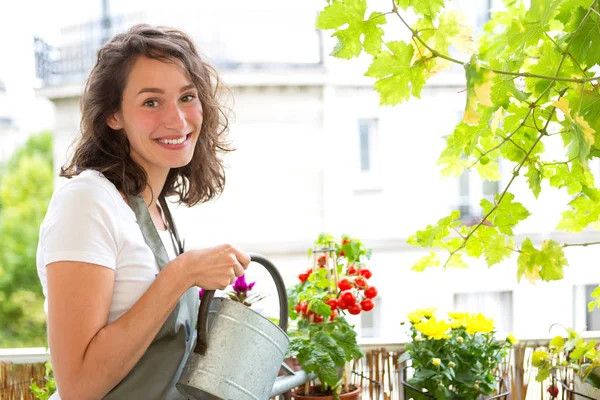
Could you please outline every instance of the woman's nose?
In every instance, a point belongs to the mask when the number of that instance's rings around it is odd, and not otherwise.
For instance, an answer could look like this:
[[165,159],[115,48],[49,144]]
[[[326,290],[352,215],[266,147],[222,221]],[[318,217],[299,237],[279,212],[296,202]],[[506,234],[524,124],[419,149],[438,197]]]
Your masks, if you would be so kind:
[[185,114],[178,104],[174,104],[167,110],[165,118],[165,126],[170,129],[179,131],[183,131],[187,125]]

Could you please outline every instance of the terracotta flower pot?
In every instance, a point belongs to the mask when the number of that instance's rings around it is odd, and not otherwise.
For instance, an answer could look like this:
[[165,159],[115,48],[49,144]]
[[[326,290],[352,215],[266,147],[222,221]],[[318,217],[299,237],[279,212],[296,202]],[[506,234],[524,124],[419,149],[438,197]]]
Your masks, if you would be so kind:
[[[304,394],[304,387],[300,387],[293,391],[292,392],[292,398],[300,400],[332,400],[334,395],[328,394],[320,394],[320,385],[315,386],[311,386],[308,396]],[[351,384],[349,388],[349,392],[342,392],[339,396],[340,399],[347,400],[360,400],[360,389],[355,385]]]

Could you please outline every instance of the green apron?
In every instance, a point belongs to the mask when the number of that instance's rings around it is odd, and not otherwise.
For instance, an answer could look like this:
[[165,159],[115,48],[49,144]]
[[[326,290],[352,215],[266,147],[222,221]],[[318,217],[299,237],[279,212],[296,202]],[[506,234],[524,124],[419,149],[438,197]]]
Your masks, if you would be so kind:
[[[186,398],[176,390],[175,386],[195,342],[197,315],[199,304],[199,291],[197,287],[192,287],[184,293],[145,353],[125,378],[103,398],[108,400],[117,399],[138,399],[151,400],[156,399],[181,400]],[[139,196],[128,196],[129,204],[136,216],[137,220],[146,242],[153,252],[160,270],[169,262],[168,255],[156,229],[144,200]],[[160,203],[168,223],[176,254],[181,254],[184,250],[171,215],[164,198],[160,197]]]

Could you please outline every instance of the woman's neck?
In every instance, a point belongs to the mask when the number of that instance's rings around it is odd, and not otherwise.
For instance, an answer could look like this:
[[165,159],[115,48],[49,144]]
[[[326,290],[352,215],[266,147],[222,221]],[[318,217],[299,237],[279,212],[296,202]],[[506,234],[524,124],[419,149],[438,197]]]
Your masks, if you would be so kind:
[[156,207],[156,203],[159,197],[163,190],[169,170],[164,171],[153,171],[153,173],[147,172],[147,183],[146,188],[142,191],[141,195],[145,203],[151,211],[155,211]]

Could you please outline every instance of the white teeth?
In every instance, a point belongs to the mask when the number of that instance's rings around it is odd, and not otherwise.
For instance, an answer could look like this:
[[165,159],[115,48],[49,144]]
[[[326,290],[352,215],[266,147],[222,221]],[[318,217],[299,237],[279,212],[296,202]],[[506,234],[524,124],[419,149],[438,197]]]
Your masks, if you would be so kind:
[[184,142],[186,140],[187,136],[185,136],[179,139],[158,139],[159,142],[165,144],[180,144]]

